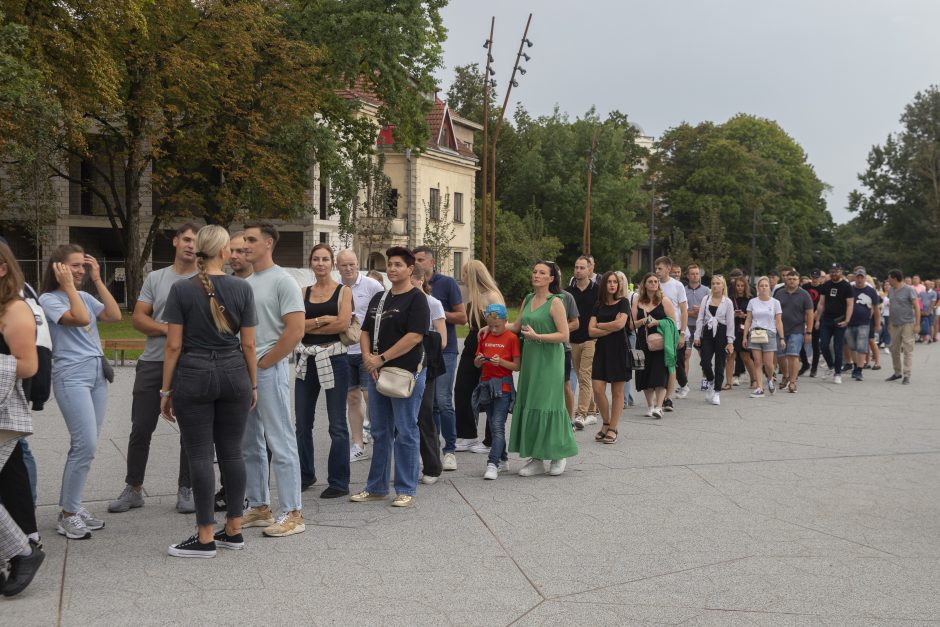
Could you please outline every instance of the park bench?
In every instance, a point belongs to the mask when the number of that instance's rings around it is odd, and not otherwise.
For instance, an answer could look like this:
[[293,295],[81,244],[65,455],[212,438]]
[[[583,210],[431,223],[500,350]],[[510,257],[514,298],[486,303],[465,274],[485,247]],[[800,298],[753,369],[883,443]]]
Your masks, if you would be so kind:
[[118,354],[120,351],[120,362],[123,367],[125,359],[125,351],[130,350],[144,350],[146,341],[145,339],[107,339],[102,341],[102,346],[104,351],[114,351],[114,356],[113,363],[117,366],[118,358]]

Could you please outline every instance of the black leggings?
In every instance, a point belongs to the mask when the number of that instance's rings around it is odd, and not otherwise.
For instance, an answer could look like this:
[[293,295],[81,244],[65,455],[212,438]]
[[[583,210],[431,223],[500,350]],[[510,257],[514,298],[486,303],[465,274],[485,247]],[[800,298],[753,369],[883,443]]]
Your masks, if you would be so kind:
[[242,452],[242,443],[251,397],[251,386],[244,357],[240,351],[230,351],[222,354],[199,351],[186,353],[180,358],[175,375],[173,389],[173,405],[188,458],[198,525],[214,524],[214,495],[215,481],[213,457],[216,452],[221,472],[225,475],[227,518],[242,517],[246,482],[246,475]]
[[420,453],[423,466],[423,473],[431,478],[441,476],[442,470],[440,435],[433,417],[433,407],[435,396],[435,377],[426,379],[424,394],[419,408],[418,423],[420,438]]
[[[727,355],[725,348],[727,341],[727,333],[726,326],[719,324],[714,337],[708,328],[704,329],[700,339],[701,344],[700,351],[700,362],[704,377],[710,382],[714,383],[713,390],[720,391],[724,383],[725,367]],[[714,362],[714,371],[712,366]]]
[[6,463],[0,471],[0,500],[13,520],[26,535],[37,532],[37,527],[34,506],[29,478],[24,459],[22,441],[16,443],[16,445]]

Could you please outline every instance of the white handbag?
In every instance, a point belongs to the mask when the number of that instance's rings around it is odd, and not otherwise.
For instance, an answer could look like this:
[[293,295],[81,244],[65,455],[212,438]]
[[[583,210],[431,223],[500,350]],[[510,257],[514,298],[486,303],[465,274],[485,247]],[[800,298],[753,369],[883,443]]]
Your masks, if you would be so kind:
[[[394,398],[410,398],[413,393],[417,378],[421,371],[421,362],[415,374],[403,368],[386,366],[379,369],[379,374],[376,384],[377,391],[384,396]],[[379,336],[380,324],[386,298],[389,293],[387,290],[380,299],[375,315],[375,324],[373,338],[373,354],[379,355]]]

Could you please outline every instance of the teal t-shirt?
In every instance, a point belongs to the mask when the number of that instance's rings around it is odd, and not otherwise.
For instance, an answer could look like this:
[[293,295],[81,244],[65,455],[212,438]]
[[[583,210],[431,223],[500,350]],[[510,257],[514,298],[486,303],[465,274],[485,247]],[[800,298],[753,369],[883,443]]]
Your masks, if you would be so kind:
[[299,285],[290,275],[279,266],[275,265],[265,270],[253,272],[247,279],[254,293],[254,302],[257,315],[256,340],[257,355],[260,360],[277,342],[284,329],[283,315],[294,312],[304,312],[304,306]]
[[53,369],[58,370],[70,366],[82,364],[90,358],[103,356],[97,325],[97,316],[105,309],[102,303],[83,290],[78,292],[89,313],[90,323],[83,327],[79,327],[60,324],[61,317],[70,310],[68,297],[62,289],[41,294],[39,300],[48,321],[52,340]]

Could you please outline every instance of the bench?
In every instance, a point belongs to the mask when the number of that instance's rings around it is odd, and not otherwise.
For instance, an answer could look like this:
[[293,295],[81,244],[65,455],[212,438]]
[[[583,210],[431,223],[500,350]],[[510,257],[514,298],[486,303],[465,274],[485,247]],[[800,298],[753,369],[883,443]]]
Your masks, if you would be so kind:
[[114,356],[113,363],[117,366],[118,358],[118,354],[120,351],[120,362],[123,367],[125,359],[125,351],[130,350],[144,350],[146,341],[145,339],[107,339],[102,341],[102,347],[104,351],[114,351]]

